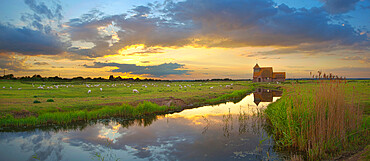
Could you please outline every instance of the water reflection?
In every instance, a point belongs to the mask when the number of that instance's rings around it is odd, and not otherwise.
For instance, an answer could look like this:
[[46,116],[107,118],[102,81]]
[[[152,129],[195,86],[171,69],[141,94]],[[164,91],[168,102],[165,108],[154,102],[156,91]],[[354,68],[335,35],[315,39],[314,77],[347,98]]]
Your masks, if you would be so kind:
[[[110,120],[102,120],[76,125],[72,128],[56,127],[60,130],[45,130],[36,129],[32,131],[22,132],[4,132],[0,133],[0,148],[5,150],[0,151],[0,160],[32,160],[35,154],[42,160],[84,160],[99,159],[97,155],[103,157],[109,158],[113,160],[120,158],[120,160],[232,160],[238,159],[243,160],[249,159],[253,160],[274,159],[278,160],[282,157],[274,151],[272,141],[263,128],[265,119],[258,117],[258,111],[266,106],[269,103],[261,100],[259,104],[255,104],[255,93],[247,96],[236,104],[231,102],[222,104],[215,106],[205,106],[200,108],[190,109],[177,113],[158,116],[152,116],[136,120],[122,120],[118,119]],[[16,152],[19,155],[8,155]],[[272,101],[278,98],[273,96]]]
[[262,102],[273,102],[273,97],[281,97],[282,95],[282,91],[266,89],[261,88],[257,88],[255,92],[253,94],[254,98],[254,102],[257,106]]

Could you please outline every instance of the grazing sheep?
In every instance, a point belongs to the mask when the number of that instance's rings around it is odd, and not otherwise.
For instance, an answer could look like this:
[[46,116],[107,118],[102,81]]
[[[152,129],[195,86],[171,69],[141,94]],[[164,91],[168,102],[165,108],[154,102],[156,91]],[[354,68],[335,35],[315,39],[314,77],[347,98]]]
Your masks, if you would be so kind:
[[210,87],[210,89],[213,89],[213,87]]
[[91,90],[88,90],[88,93],[91,93]]
[[167,87],[170,87],[170,85],[167,85]]
[[227,87],[227,88],[231,86],[229,85],[224,86]]
[[140,92],[136,89],[133,89],[133,93],[138,93]]
[[18,90],[22,89],[23,88],[18,88]]
[[12,89],[12,87],[9,88]]
[[100,91],[102,91],[102,88],[100,88]]
[[5,86],[2,87],[5,88]]

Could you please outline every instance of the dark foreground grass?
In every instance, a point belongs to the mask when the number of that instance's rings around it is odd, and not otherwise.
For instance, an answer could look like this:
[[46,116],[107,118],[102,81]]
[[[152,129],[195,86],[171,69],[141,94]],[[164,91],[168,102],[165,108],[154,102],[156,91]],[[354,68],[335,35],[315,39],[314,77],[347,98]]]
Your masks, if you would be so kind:
[[363,116],[364,105],[366,109],[367,101],[359,100],[357,94],[360,89],[356,90],[356,86],[344,82],[339,80],[334,80],[330,81],[318,81],[303,85],[295,84],[286,87],[284,94],[281,99],[274,103],[269,105],[265,111],[265,113],[272,127],[273,134],[278,147],[283,148],[290,148],[307,153],[307,160],[316,160],[332,158],[346,152],[356,150],[369,144],[370,139],[369,134],[370,120],[368,115]]

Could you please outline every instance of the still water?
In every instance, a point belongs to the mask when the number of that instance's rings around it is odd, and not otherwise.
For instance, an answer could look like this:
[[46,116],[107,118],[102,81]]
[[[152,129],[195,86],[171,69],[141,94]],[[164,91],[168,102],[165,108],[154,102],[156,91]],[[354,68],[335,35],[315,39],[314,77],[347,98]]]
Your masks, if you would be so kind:
[[281,92],[258,89],[256,92],[247,96],[237,103],[230,102],[212,106],[205,106],[167,115],[149,117],[137,120],[104,120],[61,127],[54,127],[42,128],[12,132],[0,132],[0,160],[8,161],[17,160],[64,160],[68,161],[77,160],[197,160],[283,160],[285,156],[274,150],[273,140],[266,132],[265,119],[257,116],[259,111],[267,106],[271,102],[275,101],[281,96]]

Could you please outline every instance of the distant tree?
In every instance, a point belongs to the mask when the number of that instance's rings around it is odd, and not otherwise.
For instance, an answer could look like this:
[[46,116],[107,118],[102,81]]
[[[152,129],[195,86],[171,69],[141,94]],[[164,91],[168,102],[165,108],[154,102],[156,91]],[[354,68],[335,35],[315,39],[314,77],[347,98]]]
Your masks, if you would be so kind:
[[114,79],[117,81],[122,81],[122,78],[119,76]]
[[2,78],[7,79],[14,79],[14,75],[12,74],[7,74],[9,75],[4,75],[4,77]]
[[84,78],[80,76],[78,77],[71,78],[74,80],[81,80],[79,81],[84,80]]
[[112,75],[110,75],[109,78],[110,81],[114,81],[114,76]]

